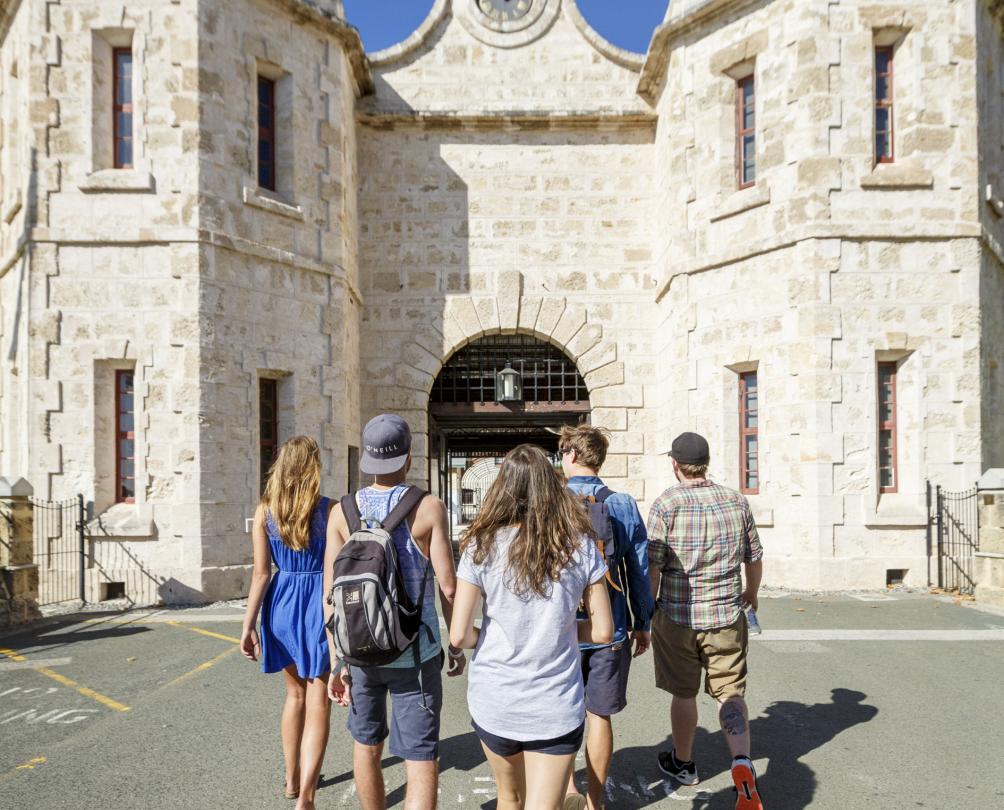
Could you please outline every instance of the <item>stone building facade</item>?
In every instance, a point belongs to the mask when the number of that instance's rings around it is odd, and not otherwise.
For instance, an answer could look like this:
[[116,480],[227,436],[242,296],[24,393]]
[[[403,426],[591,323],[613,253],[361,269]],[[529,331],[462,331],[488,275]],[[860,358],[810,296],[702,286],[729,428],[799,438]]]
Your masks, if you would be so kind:
[[[44,498],[84,494],[89,506],[91,585],[120,580],[135,601],[202,601],[236,596],[246,589],[251,551],[247,528],[261,482],[262,380],[274,381],[279,439],[306,432],[323,447],[325,492],[340,494],[349,485],[360,426],[377,411],[396,410],[414,426],[414,480],[436,488],[435,427],[429,415],[429,391],[452,354],[483,335],[522,333],[552,343],[573,359],[589,391],[589,418],[613,434],[605,478],[646,506],[673,478],[665,452],[676,432],[698,429],[712,441],[712,477],[740,486],[739,379],[755,370],[759,394],[759,487],[751,497],[768,553],[768,583],[823,589],[883,586],[891,570],[917,586],[927,583],[925,481],[961,490],[989,467],[1004,466],[1004,111],[1003,4],[989,0],[674,0],[644,57],[618,50],[592,31],[571,0],[529,0],[511,20],[492,19],[490,0],[436,0],[428,19],[407,41],[368,56],[335,0],[11,1],[0,10],[0,347],[0,475],[25,477]],[[132,54],[132,168],[113,168],[109,59],[123,47]],[[117,503],[115,371],[134,375],[135,499]],[[875,162],[875,48],[892,48],[895,160]],[[896,487],[879,487],[879,364],[895,364]],[[740,189],[736,174],[737,93],[748,75],[755,79],[755,183]],[[274,87],[275,190],[259,184],[259,77]]]

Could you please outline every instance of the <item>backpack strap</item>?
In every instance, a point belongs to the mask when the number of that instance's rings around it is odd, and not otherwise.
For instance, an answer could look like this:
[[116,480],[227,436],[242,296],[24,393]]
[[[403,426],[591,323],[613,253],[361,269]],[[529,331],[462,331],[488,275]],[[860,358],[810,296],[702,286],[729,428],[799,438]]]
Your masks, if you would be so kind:
[[350,493],[343,496],[340,500],[343,516],[345,517],[350,535],[360,531],[361,527],[361,516],[356,497],[356,493]]
[[421,501],[429,493],[416,486],[411,486],[406,491],[398,503],[382,522],[383,529],[391,534],[396,529],[418,505]]
[[594,492],[593,496],[598,503],[602,503],[604,502],[615,493],[606,486],[604,485]]

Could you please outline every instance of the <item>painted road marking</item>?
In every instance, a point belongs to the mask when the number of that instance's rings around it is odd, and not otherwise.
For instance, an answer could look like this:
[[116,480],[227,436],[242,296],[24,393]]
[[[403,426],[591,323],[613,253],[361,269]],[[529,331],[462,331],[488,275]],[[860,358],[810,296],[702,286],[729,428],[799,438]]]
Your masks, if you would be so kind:
[[51,725],[56,724],[70,725],[89,719],[92,714],[100,711],[96,709],[52,709],[39,714],[37,708],[7,711],[0,715],[0,726],[16,721],[21,721],[26,724],[33,725],[44,722]]
[[65,657],[63,658],[36,659],[20,661],[16,660],[12,661],[0,661],[0,672],[27,669],[32,669],[41,667],[64,666],[72,662],[72,658]]
[[[57,682],[74,689],[83,696],[90,698],[107,707],[117,711],[124,712],[130,711],[130,707],[80,684],[75,681],[56,672],[46,667],[33,667],[35,671]],[[0,654],[18,662],[25,662],[29,660],[17,651],[6,648],[0,648]]]
[[21,765],[16,766],[14,770],[34,770],[38,765],[46,763],[48,761],[46,757],[40,756],[41,757],[36,757]]
[[236,644],[240,644],[240,639],[230,636],[224,635],[196,627],[187,627],[179,623],[172,621],[168,621],[167,624],[178,627],[193,632],[210,637],[230,642]]
[[803,629],[801,630],[764,630],[762,634],[749,637],[753,640],[763,642],[792,641],[906,641],[971,642],[1004,641],[1004,629],[974,630],[903,630]]
[[229,648],[212,659],[201,664],[166,684],[162,688],[167,688],[172,687],[187,680],[191,677],[214,666],[226,657],[233,654],[239,650],[237,646]]

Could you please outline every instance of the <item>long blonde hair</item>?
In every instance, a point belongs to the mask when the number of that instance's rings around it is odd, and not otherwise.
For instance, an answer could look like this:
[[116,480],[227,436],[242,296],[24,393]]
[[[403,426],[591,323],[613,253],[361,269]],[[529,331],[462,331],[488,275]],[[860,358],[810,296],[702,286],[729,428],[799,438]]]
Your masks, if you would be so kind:
[[294,551],[306,550],[310,544],[310,528],[312,513],[320,497],[320,484],[321,466],[319,446],[313,439],[305,436],[295,436],[281,446],[270,469],[267,483],[261,498],[262,505],[269,511],[283,543]]
[[493,555],[497,531],[506,527],[517,527],[517,533],[508,551],[507,587],[516,595],[525,598],[533,594],[546,598],[580,545],[583,536],[593,537],[592,526],[586,512],[570,493],[545,453],[535,445],[521,444],[505,455],[497,477],[489,489],[480,510],[461,540],[461,550],[471,549],[474,564],[480,565]]

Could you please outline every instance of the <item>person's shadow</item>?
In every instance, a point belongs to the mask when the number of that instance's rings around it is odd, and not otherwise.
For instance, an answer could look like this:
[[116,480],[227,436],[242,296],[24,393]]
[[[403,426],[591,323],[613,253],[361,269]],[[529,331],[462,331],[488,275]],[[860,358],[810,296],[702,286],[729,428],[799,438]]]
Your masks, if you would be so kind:
[[[863,702],[867,695],[855,690],[836,688],[831,691],[833,701],[808,705],[792,701],[781,701],[771,704],[762,715],[752,718],[750,725],[754,760],[767,759],[767,768],[757,777],[767,805],[783,796],[785,810],[799,810],[813,802],[817,781],[814,771],[801,760],[805,755],[829,742],[842,732],[856,725],[869,722],[877,715],[879,709]],[[657,753],[670,747],[668,737],[665,743],[652,747],[639,746],[614,751],[608,784],[616,797],[613,804],[619,808],[641,808],[657,804],[677,789],[669,777],[665,777],[661,786],[647,789],[639,783],[639,772],[658,771],[656,761]],[[721,730],[710,732],[698,727],[694,744],[695,756],[703,783],[730,769],[731,761]],[[736,803],[732,787],[713,793],[705,793],[699,788],[678,788],[693,796],[692,809],[697,810],[732,810]]]

